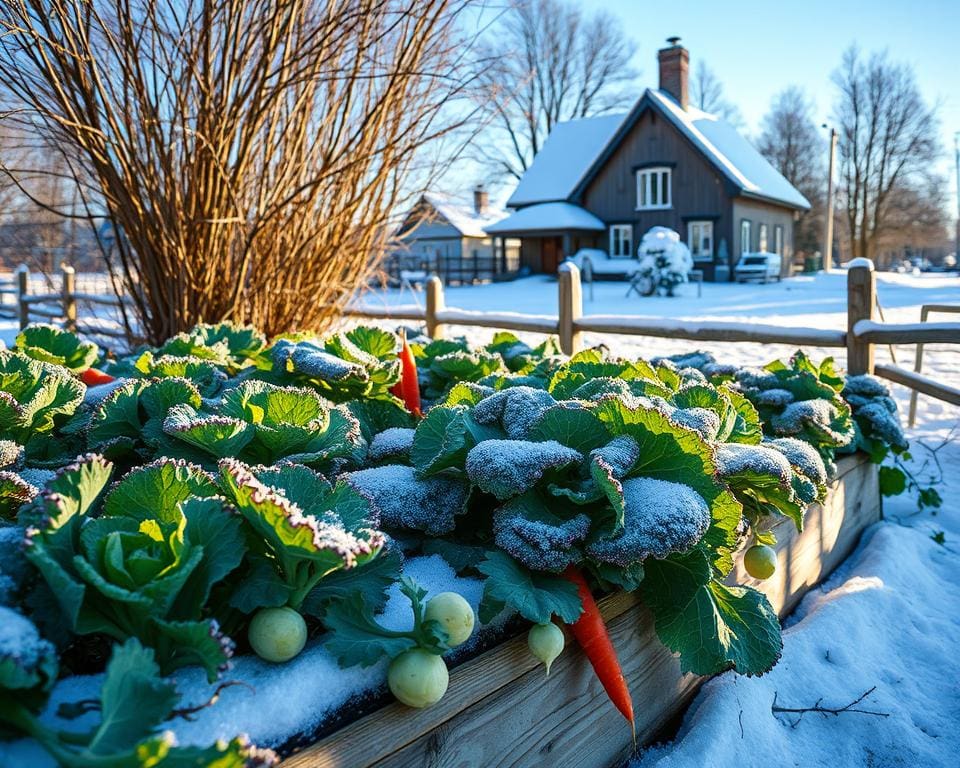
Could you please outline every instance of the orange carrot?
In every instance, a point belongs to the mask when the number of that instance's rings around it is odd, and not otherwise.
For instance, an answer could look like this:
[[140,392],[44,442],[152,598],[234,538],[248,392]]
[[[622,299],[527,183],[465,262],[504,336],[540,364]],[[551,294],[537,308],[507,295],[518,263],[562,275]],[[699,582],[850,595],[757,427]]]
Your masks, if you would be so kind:
[[91,368],[82,372],[79,377],[87,386],[97,386],[115,381],[115,377],[110,376],[110,375],[96,369]]
[[401,363],[401,378],[391,390],[392,393],[402,399],[408,411],[418,417],[422,415],[419,385],[417,368],[415,359],[406,339],[406,333],[401,333],[402,346],[399,356]]
[[577,587],[584,611],[578,620],[570,626],[571,632],[585,653],[611,701],[633,727],[634,717],[632,700],[613,646],[597,605],[583,576],[572,564],[562,575]]

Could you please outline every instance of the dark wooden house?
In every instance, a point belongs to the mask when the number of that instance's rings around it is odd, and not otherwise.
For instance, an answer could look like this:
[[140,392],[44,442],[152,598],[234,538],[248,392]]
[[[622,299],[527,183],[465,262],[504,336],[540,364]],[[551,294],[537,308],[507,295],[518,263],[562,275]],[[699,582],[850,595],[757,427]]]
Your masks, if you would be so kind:
[[514,213],[485,229],[496,238],[520,238],[522,264],[537,272],[554,273],[559,262],[585,248],[601,249],[612,259],[634,259],[641,236],[653,226],[665,226],[677,231],[690,248],[697,268],[702,269],[707,280],[730,280],[734,264],[744,252],[773,252],[781,254],[785,273],[793,257],[794,223],[810,204],[733,126],[717,116],[697,110],[688,103],[689,53],[672,37],[670,46],[659,51],[660,88],[646,90],[628,113],[558,123],[507,203]]

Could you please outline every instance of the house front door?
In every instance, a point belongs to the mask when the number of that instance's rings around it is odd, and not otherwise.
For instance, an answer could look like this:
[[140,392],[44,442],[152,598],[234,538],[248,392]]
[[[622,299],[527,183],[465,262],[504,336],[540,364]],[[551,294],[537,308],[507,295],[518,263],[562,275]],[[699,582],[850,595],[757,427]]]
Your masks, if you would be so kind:
[[556,274],[559,265],[563,257],[563,252],[562,237],[543,237],[541,263],[542,271],[546,274]]

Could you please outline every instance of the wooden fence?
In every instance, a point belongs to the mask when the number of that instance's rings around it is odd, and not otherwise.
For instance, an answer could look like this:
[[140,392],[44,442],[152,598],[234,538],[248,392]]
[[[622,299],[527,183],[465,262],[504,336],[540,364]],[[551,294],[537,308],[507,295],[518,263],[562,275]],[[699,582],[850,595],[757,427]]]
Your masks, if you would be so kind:
[[485,312],[469,311],[445,306],[443,283],[434,275],[426,281],[426,308],[348,308],[347,315],[361,318],[418,321],[425,323],[430,338],[442,338],[444,325],[487,327],[558,335],[562,351],[572,355],[582,347],[582,334],[588,332],[716,342],[743,342],[819,346],[846,350],[848,372],[852,374],[870,373],[955,405],[960,405],[960,389],[944,384],[922,374],[893,365],[875,364],[874,349],[876,345],[940,343],[960,343],[960,323],[895,324],[878,321],[875,276],[872,261],[863,258],[851,261],[847,273],[847,326],[845,330],[778,326],[739,322],[673,320],[630,315],[584,315],[580,273],[575,265],[565,261],[558,270],[558,311],[556,315],[537,315],[508,312]]
[[7,289],[0,283],[0,295],[9,291],[16,296],[16,317],[21,328],[36,320],[60,323],[64,328],[86,334],[126,340],[127,334],[121,323],[118,327],[81,321],[79,315],[79,305],[96,305],[112,307],[119,311],[121,304],[129,306],[133,301],[126,297],[77,290],[77,276],[73,267],[63,264],[59,272],[60,290],[55,292],[39,293],[31,292],[30,273],[26,265],[20,265],[14,273],[13,289]]
[[[426,279],[426,307],[385,308],[352,307],[345,310],[348,316],[384,320],[423,321],[431,338],[442,338],[444,326],[472,326],[558,335],[562,351],[574,355],[582,346],[582,334],[593,333],[646,336],[709,342],[747,342],[845,349],[849,374],[871,373],[954,405],[960,405],[960,388],[939,382],[921,373],[922,345],[929,343],[960,344],[960,322],[926,322],[929,312],[960,312],[960,305],[932,305],[924,307],[921,324],[884,323],[878,319],[875,276],[871,260],[858,258],[849,263],[847,274],[847,324],[845,330],[779,326],[740,322],[679,320],[630,315],[584,315],[580,270],[570,262],[562,263],[558,271],[558,311],[556,315],[471,311],[446,306],[442,280],[435,274]],[[98,327],[78,321],[78,302],[118,307],[131,299],[77,291],[75,271],[67,265],[61,268],[61,289],[58,293],[30,294],[28,270],[22,265],[15,274],[15,289],[0,284],[0,294],[16,291],[16,310],[21,328],[36,318],[62,322],[64,326],[85,333],[122,339],[126,334],[122,328]],[[916,370],[875,362],[875,345],[918,344]]]

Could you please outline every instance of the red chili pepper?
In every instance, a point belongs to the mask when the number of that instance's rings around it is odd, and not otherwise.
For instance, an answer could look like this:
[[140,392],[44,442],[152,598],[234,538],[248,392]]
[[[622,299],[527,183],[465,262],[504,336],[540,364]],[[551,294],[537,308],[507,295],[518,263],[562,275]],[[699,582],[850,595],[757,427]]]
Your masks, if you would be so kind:
[[583,576],[572,564],[562,575],[577,587],[584,611],[578,620],[570,626],[570,630],[588,658],[597,676],[612,702],[630,724],[634,727],[634,716],[632,700],[614,648],[597,605]]
[[89,368],[81,373],[78,377],[88,386],[96,386],[109,383],[115,381],[115,377],[93,368]]
[[401,364],[401,378],[391,389],[391,393],[403,400],[406,408],[409,412],[418,417],[422,416],[419,384],[417,368],[415,359],[407,341],[405,332],[401,332],[402,345],[399,357]]

